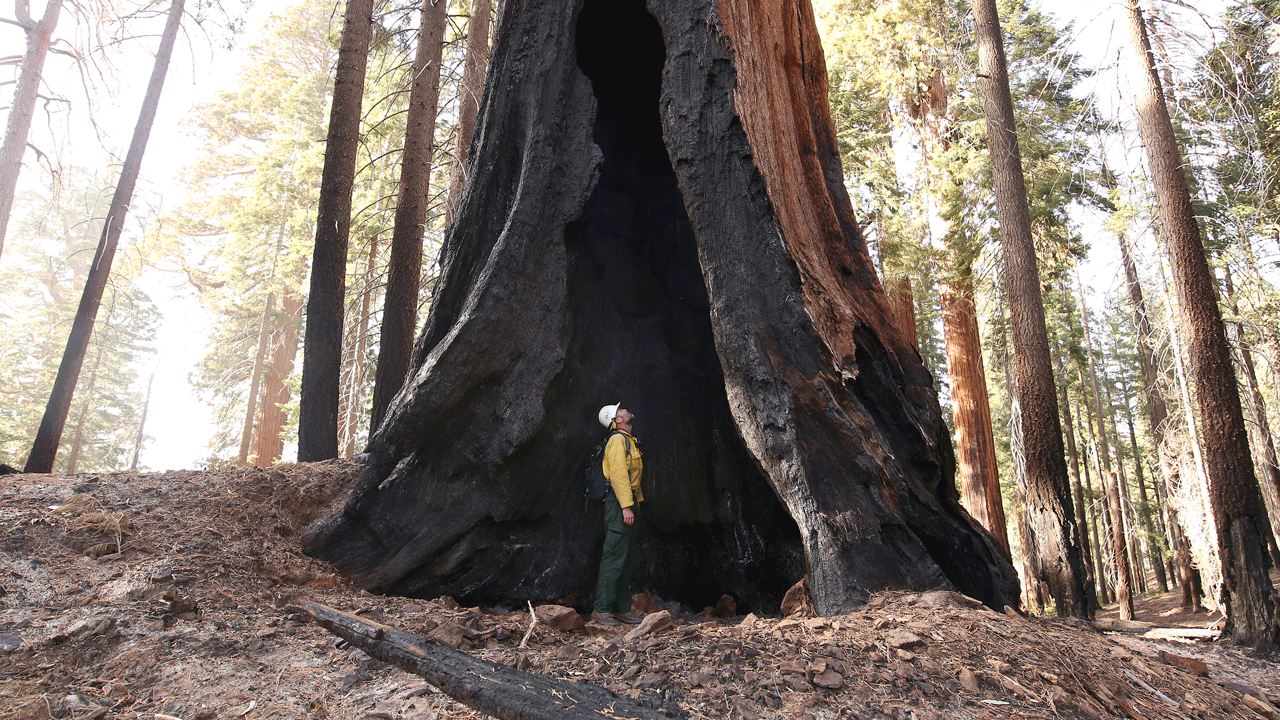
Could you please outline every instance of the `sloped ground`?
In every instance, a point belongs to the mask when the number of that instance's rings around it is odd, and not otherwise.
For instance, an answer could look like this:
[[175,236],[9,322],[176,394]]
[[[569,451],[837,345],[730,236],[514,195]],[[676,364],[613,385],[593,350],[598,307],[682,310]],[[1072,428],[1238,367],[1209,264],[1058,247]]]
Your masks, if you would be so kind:
[[[1280,673],[1275,665],[1218,645],[1173,643],[1104,635],[1079,622],[1013,617],[974,607],[951,593],[883,594],[859,612],[835,618],[725,618],[676,612],[673,625],[627,640],[621,630],[591,625],[570,632],[535,623],[526,648],[519,647],[531,624],[528,608],[461,608],[451,601],[376,597],[358,590],[297,550],[296,534],[343,495],[359,471],[353,464],[336,462],[227,472],[0,477],[0,718],[354,718],[413,719],[482,717],[441,695],[416,677],[371,660],[310,623],[298,607],[310,600],[459,646],[467,652],[529,670],[602,685],[622,694],[672,700],[695,718],[1237,718],[1266,717],[1267,706],[1241,693],[1254,691],[1274,704],[1280,699]],[[1207,662],[1209,677],[1202,677],[1159,658],[1158,650]]]

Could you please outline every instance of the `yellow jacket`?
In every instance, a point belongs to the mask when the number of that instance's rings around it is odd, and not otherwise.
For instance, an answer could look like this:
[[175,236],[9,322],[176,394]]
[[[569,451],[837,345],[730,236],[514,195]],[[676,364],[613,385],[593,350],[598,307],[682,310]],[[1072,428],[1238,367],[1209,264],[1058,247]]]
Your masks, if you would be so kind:
[[[618,433],[610,436],[603,455],[603,470],[622,509],[643,501],[640,482],[643,467],[642,456],[634,437],[624,431],[615,428]],[[626,435],[630,442],[630,454],[628,457],[626,440],[617,434]]]

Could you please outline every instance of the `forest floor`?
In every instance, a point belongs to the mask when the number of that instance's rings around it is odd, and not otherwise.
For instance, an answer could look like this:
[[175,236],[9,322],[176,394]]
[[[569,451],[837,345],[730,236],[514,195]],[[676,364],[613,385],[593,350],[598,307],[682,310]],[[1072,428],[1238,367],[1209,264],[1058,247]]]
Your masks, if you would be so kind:
[[[448,699],[418,677],[372,660],[311,623],[299,607],[310,600],[454,645],[474,655],[528,670],[596,684],[628,696],[672,701],[694,718],[860,718],[1280,718],[1280,667],[1221,643],[1102,633],[1083,622],[993,613],[951,592],[881,594],[852,615],[823,618],[693,615],[671,605],[673,623],[630,638],[631,627],[584,626],[561,631],[539,621],[521,649],[532,620],[527,608],[464,608],[446,598],[429,601],[369,595],[298,551],[298,533],[343,497],[359,471],[353,463],[335,462],[222,472],[0,476],[0,719],[103,718],[206,720],[217,718],[364,718],[418,720],[485,717]],[[1212,617],[1160,617],[1162,600],[1146,598],[1149,620],[1206,626]]]

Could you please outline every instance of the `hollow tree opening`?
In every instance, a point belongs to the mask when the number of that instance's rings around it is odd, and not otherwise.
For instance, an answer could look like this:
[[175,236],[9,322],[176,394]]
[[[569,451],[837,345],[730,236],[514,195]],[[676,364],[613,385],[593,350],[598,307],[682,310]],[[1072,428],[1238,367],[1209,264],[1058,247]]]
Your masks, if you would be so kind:
[[646,503],[637,584],[699,606],[728,591],[753,608],[771,612],[783,589],[804,572],[821,612],[848,610],[877,589],[952,586],[996,607],[1017,604],[1016,582],[1007,555],[959,506],[949,438],[919,354],[895,330],[845,191],[826,103],[825,71],[809,4],[785,0],[511,0],[505,4],[472,150],[469,181],[442,253],[440,282],[405,385],[370,441],[366,472],[344,510],[308,531],[303,546],[372,591],[455,596],[465,601],[557,598],[592,587],[601,534],[600,508],[585,507],[577,473],[602,433],[593,416],[602,404],[620,401],[635,411],[646,462]]
[[[746,605],[773,609],[789,585],[803,576],[804,564],[798,529],[774,495],[758,463],[748,454],[729,411],[694,234],[663,139],[658,104],[665,50],[661,30],[642,0],[587,0],[578,20],[577,64],[589,80],[598,104],[592,136],[603,155],[594,192],[567,234],[571,335],[564,376],[573,393],[556,392],[571,415],[619,400],[637,416],[636,431],[645,455],[644,495],[634,584],[701,609],[728,591]],[[594,439],[603,434],[596,428],[586,434]],[[597,511],[589,521],[602,528]]]

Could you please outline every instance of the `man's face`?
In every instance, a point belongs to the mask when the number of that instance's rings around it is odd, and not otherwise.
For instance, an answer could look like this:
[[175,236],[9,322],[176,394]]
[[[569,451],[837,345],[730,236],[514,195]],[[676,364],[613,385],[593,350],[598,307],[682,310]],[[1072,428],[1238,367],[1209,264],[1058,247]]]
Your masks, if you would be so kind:
[[615,422],[622,424],[629,424],[632,422],[633,416],[630,411],[624,408],[619,408],[615,416]]

